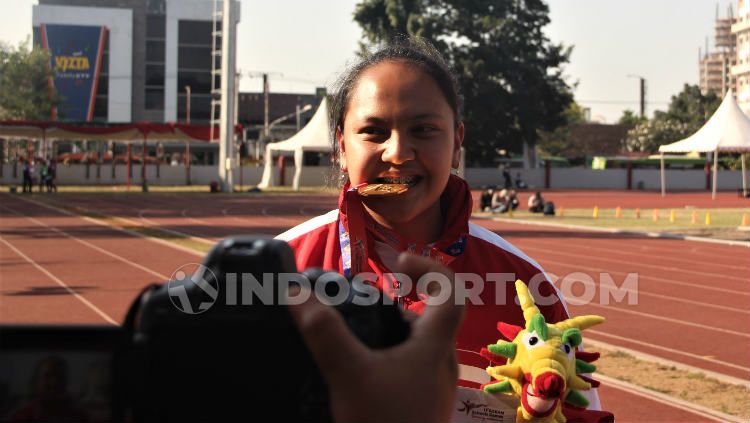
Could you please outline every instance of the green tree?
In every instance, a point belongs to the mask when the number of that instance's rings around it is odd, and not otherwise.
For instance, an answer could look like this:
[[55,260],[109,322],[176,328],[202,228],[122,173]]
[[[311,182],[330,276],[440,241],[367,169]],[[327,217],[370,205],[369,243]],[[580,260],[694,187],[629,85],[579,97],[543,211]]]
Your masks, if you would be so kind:
[[702,94],[698,86],[685,84],[682,91],[671,98],[667,111],[656,111],[653,118],[649,121],[640,123],[628,132],[626,146],[629,151],[647,152],[656,153],[660,145],[668,144],[687,137],[698,131],[713,114],[721,103],[721,99],[714,93]]
[[571,102],[565,110],[563,114],[565,123],[552,131],[540,131],[540,138],[538,143],[538,147],[541,155],[556,156],[560,156],[574,148],[574,141],[571,136],[572,131],[574,127],[585,122],[586,119],[584,110],[577,102]]
[[30,50],[28,39],[16,48],[0,42],[0,119],[50,120],[51,110],[60,102],[57,93],[49,88],[49,78],[52,74],[49,65],[49,56],[46,50],[34,48]]
[[684,84],[683,90],[672,98],[666,113],[659,111],[655,112],[655,118],[659,118],[673,120],[687,125],[687,129],[692,133],[700,129],[716,110],[719,106],[722,100],[713,92],[703,95],[697,85]]
[[638,115],[632,110],[629,109],[622,112],[624,113],[622,115],[618,120],[618,124],[623,125],[627,125],[633,127],[637,126],[636,125],[644,123],[648,121],[647,117],[642,117]]
[[571,91],[563,76],[563,66],[567,63],[571,49],[551,42],[543,33],[542,28],[549,23],[548,6],[540,0],[363,0],[355,8],[354,18],[363,30],[363,51],[372,46],[389,42],[397,35],[419,36],[426,39],[445,55],[458,74],[465,103],[466,140],[467,158],[471,164],[492,165],[500,147],[518,154],[524,143],[534,146],[539,138],[539,131],[551,131],[565,123],[564,109],[573,101]]

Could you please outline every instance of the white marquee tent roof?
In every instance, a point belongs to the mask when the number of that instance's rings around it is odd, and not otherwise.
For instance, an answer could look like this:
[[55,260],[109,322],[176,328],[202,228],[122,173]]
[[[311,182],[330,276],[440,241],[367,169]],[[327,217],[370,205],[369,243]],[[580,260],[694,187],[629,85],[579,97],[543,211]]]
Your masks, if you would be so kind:
[[265,162],[264,172],[261,182],[258,186],[261,188],[266,188],[274,185],[273,158],[273,151],[294,153],[295,173],[293,181],[293,188],[298,190],[301,175],[303,154],[306,151],[328,152],[332,151],[327,117],[328,113],[326,99],[324,98],[312,118],[305,127],[289,139],[279,142],[271,143],[266,146],[265,154],[264,158]]
[[706,152],[750,152],[750,119],[741,110],[735,101],[731,90],[729,90],[718,109],[703,127],[688,138],[666,145],[659,146],[659,151],[663,153]]

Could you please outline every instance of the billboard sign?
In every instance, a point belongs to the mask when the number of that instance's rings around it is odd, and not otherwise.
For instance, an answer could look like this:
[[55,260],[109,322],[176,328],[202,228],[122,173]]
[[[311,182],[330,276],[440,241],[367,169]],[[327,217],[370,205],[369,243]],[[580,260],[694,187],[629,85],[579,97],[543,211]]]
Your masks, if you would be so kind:
[[54,75],[50,83],[55,87],[62,99],[58,107],[57,114],[61,120],[78,121],[91,121],[93,117],[95,100],[107,28],[103,26],[58,25],[42,24],[40,30],[42,45],[50,54],[50,65]]

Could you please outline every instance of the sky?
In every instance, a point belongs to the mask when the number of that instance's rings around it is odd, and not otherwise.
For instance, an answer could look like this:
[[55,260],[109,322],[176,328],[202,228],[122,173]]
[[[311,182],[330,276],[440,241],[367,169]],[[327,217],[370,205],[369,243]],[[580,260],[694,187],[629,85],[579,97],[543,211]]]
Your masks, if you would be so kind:
[[[647,114],[666,109],[671,96],[680,92],[684,84],[697,84],[699,48],[705,50],[706,37],[713,50],[713,35],[717,4],[721,16],[725,16],[730,5],[736,10],[737,0],[548,0],[551,22],[544,30],[553,42],[573,46],[573,52],[565,71],[569,83],[575,84],[575,100],[590,109],[593,121],[615,123],[625,109],[639,111],[639,80],[627,75],[639,75],[647,80]],[[271,92],[313,93],[316,86],[329,86],[353,59],[362,33],[351,17],[357,0],[241,0],[242,6],[238,35],[238,67],[242,74],[240,91],[262,91],[260,72],[269,72]],[[16,45],[30,35],[33,0],[0,0],[0,41]]]

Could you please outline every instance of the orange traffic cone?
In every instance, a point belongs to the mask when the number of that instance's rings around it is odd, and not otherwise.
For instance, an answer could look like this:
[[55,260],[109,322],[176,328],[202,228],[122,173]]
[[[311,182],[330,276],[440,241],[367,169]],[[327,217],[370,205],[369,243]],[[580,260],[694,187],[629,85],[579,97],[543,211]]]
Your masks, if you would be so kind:
[[652,218],[653,221],[656,222],[659,220],[660,214],[660,210],[658,209],[653,209]]
[[622,210],[620,206],[617,206],[615,210],[615,218],[620,219],[622,216]]
[[748,213],[743,213],[741,226],[746,227],[750,226],[750,220],[748,216]]
[[635,217],[636,219],[640,219],[641,217],[641,212],[640,208],[636,208],[635,211]]
[[697,224],[697,212],[695,211],[693,211],[691,215],[691,224]]
[[558,215],[561,217],[565,216],[564,215],[564,207],[560,207],[559,210]]

